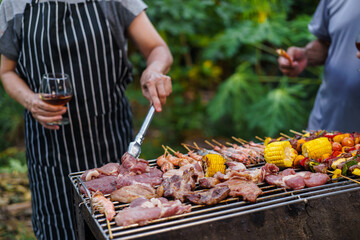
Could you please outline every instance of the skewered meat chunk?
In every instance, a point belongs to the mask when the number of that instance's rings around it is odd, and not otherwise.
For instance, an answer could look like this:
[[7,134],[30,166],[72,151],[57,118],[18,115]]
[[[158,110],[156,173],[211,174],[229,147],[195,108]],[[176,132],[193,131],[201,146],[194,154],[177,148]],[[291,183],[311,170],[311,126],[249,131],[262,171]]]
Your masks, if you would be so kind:
[[122,203],[129,203],[138,198],[142,197],[148,199],[157,197],[157,195],[154,188],[147,184],[132,184],[134,185],[125,186],[117,190],[116,190],[110,194],[110,197],[112,201],[118,201]]
[[227,197],[231,189],[227,186],[217,186],[217,187],[201,192],[196,192],[185,195],[186,199],[195,204],[208,205],[213,205],[218,203]]
[[97,191],[93,194],[92,199],[92,207],[96,210],[97,210],[101,213],[105,214],[107,219],[107,220],[111,221],[114,217],[116,214],[114,205],[109,199],[105,198],[103,194],[99,191]]

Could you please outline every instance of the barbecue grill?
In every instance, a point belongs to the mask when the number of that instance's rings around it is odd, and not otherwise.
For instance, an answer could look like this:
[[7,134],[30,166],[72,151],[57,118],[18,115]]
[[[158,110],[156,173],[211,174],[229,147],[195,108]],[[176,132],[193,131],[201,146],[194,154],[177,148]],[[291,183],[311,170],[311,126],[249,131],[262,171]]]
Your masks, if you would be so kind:
[[[118,227],[113,219],[110,223],[113,239],[359,239],[360,233],[360,185],[349,180],[339,178],[337,182],[331,182],[321,186],[290,191],[274,186],[263,184],[258,185],[264,193],[257,198],[256,203],[251,203],[238,198],[228,198],[213,206],[193,205],[190,213],[150,221],[148,225],[142,226],[135,224],[124,227]],[[69,174],[73,187],[73,193],[75,201],[75,211],[78,239],[89,239],[89,234],[98,239],[110,239],[105,216],[95,211],[93,215],[89,198],[80,192],[80,177],[83,171]],[[129,205],[114,202],[115,210],[118,211]],[[156,166],[156,160],[150,160],[150,166]],[[87,227],[92,231],[86,231]],[[262,165],[252,166],[257,167]]]

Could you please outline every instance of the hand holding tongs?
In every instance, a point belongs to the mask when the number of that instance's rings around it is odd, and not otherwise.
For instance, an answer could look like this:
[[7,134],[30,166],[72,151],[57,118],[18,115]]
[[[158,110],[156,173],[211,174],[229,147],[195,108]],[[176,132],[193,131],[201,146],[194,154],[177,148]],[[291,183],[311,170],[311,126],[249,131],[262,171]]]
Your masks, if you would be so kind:
[[128,151],[129,154],[136,158],[138,158],[141,152],[141,145],[144,139],[144,137],[150,124],[152,119],[155,112],[155,109],[153,105],[152,104],[143,123],[139,132],[135,138],[135,140],[129,144]]

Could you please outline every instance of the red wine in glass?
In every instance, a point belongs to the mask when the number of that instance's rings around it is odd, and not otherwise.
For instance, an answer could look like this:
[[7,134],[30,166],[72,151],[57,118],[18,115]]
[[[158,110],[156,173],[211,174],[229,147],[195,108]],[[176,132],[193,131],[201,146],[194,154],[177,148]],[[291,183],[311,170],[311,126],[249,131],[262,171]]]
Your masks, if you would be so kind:
[[[43,76],[40,87],[40,95],[41,99],[45,102],[53,105],[60,106],[64,105],[72,99],[73,93],[72,85],[70,79],[68,75],[64,73],[48,73]],[[47,123],[49,125],[64,125],[69,123],[69,119],[63,117],[63,119],[55,122]]]
[[61,106],[59,105],[64,105],[71,100],[72,96],[73,95],[56,95],[46,94],[42,94],[41,97],[41,99],[47,103],[54,105]]
[[355,44],[357,49],[360,51],[360,41],[357,41]]

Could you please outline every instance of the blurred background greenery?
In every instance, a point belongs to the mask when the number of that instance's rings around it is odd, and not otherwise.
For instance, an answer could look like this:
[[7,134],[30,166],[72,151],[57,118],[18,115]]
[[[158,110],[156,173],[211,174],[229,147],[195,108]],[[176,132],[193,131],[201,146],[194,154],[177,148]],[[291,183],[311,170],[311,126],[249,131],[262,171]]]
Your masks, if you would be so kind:
[[[165,144],[181,150],[181,142],[202,141],[209,138],[228,138],[235,136],[254,141],[255,136],[276,136],[280,132],[286,132],[290,129],[299,130],[306,128],[308,118],[321,77],[321,67],[311,68],[297,78],[285,78],[278,69],[275,49],[280,47],[285,49],[291,45],[302,46],[314,38],[306,28],[319,1],[305,0],[300,2],[295,0],[177,0],[159,0],[153,1],[145,0],[149,7],[147,13],[154,25],[168,44],[174,57],[174,63],[169,74],[172,78],[173,86],[173,93],[169,98],[163,112],[155,115],[148,134],[145,139],[141,157],[148,159],[155,158],[163,152],[161,145]],[[24,156],[23,109],[7,95],[1,85],[0,90],[0,172],[8,172],[13,170],[26,171]],[[148,109],[148,103],[141,93],[139,82],[140,75],[145,66],[145,61],[130,42],[129,55],[134,67],[134,83],[129,86],[127,94],[131,102],[134,115],[135,133],[137,132]]]
[[[196,141],[200,146],[205,139],[229,139],[234,136],[249,140],[255,140],[255,136],[263,137],[267,136],[276,137],[281,132],[288,133],[289,129],[299,130],[306,129],[307,121],[321,77],[321,67],[310,68],[297,78],[285,78],[278,69],[275,49],[280,47],[286,49],[290,46],[303,46],[314,37],[309,33],[307,26],[319,0],[241,0],[144,0],[149,6],[147,13],[152,22],[168,44],[174,57],[174,63],[169,74],[172,78],[173,86],[173,93],[168,99],[162,113],[156,114],[143,144],[141,157],[148,159],[156,158],[163,153],[162,144],[170,146],[176,150],[185,151],[181,146],[183,142],[191,144]],[[28,187],[24,149],[24,128],[22,107],[11,99],[0,85],[0,172],[2,179],[0,186],[1,199],[0,208],[4,205],[29,201],[29,193],[23,189]],[[127,94],[131,102],[134,114],[135,134],[138,130],[148,110],[148,103],[141,93],[139,82],[140,75],[145,66],[145,62],[130,42],[129,55],[134,67],[134,83],[129,86]],[[0,238],[9,239],[32,239],[33,235],[23,229],[31,229],[28,223],[21,222],[15,227],[0,222]],[[14,177],[24,179],[20,183],[15,185]]]

